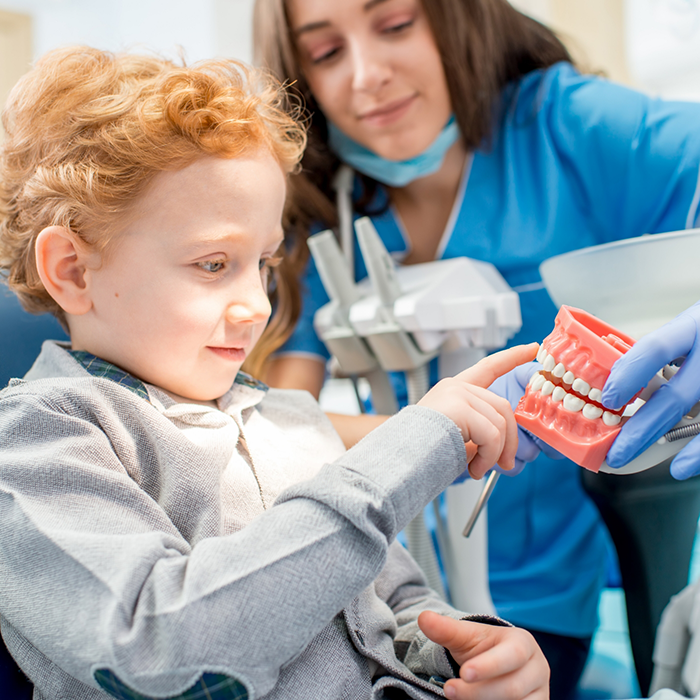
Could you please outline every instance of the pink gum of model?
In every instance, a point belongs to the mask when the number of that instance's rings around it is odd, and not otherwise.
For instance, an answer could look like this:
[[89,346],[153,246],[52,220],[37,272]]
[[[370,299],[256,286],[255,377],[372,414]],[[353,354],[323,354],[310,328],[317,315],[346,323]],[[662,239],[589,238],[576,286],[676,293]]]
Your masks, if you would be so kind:
[[554,330],[543,342],[538,358],[545,368],[534,375],[515,411],[518,424],[582,467],[597,472],[623,423],[622,413],[624,408],[614,412],[606,410],[600,402],[601,392],[614,362],[634,344],[634,340],[587,312],[563,305],[555,320]]

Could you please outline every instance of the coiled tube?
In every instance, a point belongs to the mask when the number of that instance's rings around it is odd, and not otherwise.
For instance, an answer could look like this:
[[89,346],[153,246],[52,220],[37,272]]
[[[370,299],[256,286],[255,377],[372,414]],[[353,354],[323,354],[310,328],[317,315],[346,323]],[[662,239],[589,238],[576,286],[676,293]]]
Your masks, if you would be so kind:
[[667,442],[673,442],[678,440],[696,436],[700,434],[700,422],[696,422],[691,424],[670,430],[663,436]]

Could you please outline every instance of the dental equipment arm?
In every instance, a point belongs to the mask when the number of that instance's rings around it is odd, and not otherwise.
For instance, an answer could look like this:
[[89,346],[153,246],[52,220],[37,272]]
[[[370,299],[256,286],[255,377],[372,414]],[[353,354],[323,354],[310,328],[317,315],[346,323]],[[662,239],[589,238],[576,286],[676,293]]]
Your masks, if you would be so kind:
[[[602,401],[605,406],[615,408],[624,404],[641,387],[649,383],[657,372],[666,365],[680,358],[685,358],[680,369],[652,395],[646,403],[626,423],[609,451],[607,461],[614,468],[628,463],[669,431],[683,416],[697,414],[693,408],[700,398],[700,301],[668,323],[639,340],[632,349],[614,364],[604,389]],[[700,474],[700,438],[695,438],[685,446],[672,462],[671,473],[677,480]],[[687,435],[698,434],[700,427],[690,422],[686,428]]]
[[331,320],[322,338],[344,372],[350,375],[362,375],[367,377],[375,398],[375,407],[379,414],[392,415],[397,412],[398,406],[388,378],[363,339],[357,335],[350,323],[349,316],[351,306],[360,299],[360,294],[356,287],[346,260],[331,230],[327,230],[308,238],[308,245],[323,284],[331,302],[324,308]]

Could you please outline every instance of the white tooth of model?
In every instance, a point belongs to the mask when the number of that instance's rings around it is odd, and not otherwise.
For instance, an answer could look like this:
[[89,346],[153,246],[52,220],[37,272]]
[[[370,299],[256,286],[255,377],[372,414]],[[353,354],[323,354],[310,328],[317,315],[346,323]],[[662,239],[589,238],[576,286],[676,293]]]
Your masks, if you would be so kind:
[[575,376],[572,371],[567,371],[564,375],[562,379],[565,383],[571,385],[575,380]]
[[555,386],[551,381],[546,381],[542,387],[541,391],[543,395],[548,396],[552,394],[554,390]]
[[586,404],[584,407],[582,412],[584,417],[588,419],[593,420],[597,419],[601,417],[603,413],[603,409],[598,406],[595,406],[591,404]]
[[547,354],[547,355],[543,364],[543,369],[547,372],[552,372],[556,365],[556,362],[554,358],[551,354]]
[[573,390],[577,392],[583,396],[588,396],[591,390],[591,388],[589,384],[583,380],[577,377],[574,381],[572,386]]
[[565,375],[567,371],[563,363],[559,363],[553,368],[552,373],[555,377],[560,378],[561,378]]
[[537,373],[535,376],[535,380],[533,383],[532,387],[534,391],[538,391],[542,388],[546,381],[544,375]]
[[575,413],[581,411],[585,405],[585,401],[583,399],[572,394],[567,394],[563,401],[563,405],[566,410]]
[[603,422],[608,426],[613,427],[617,425],[621,422],[621,416],[608,411],[603,412]]
[[553,391],[552,396],[552,400],[556,402],[560,402],[564,400],[564,399],[567,394],[565,390],[561,386],[557,386]]
[[592,388],[589,393],[588,398],[592,401],[597,403],[601,403],[602,397],[602,391],[599,389]]

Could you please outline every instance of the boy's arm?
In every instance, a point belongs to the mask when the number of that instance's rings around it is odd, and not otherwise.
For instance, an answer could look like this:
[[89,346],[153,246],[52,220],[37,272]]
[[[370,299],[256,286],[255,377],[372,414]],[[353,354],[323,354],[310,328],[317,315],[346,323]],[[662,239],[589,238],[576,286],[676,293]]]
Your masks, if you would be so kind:
[[[204,671],[216,671],[238,679],[257,698],[271,691],[282,669],[355,597],[381,572],[390,543],[421,507],[465,469],[464,441],[454,422],[435,411],[412,406],[313,478],[286,490],[271,509],[234,535],[204,538],[192,548],[159,505],[126,472],[116,453],[141,448],[140,460],[156,459],[156,445],[117,444],[124,436],[104,432],[110,417],[71,403],[69,395],[53,403],[37,396],[13,395],[11,389],[2,397],[0,417],[0,610],[9,623],[37,649],[75,679],[95,688],[94,672],[107,668],[130,688],[147,696],[173,696],[190,688]],[[176,498],[164,473],[156,500]],[[205,469],[191,484],[211,478]]]
[[[161,415],[123,390],[119,408],[116,394],[100,395],[99,384],[19,384],[0,393],[0,609],[4,618],[35,648],[72,677],[95,688],[94,673],[107,668],[132,690],[147,696],[173,696],[190,688],[206,670],[237,678],[256,698],[272,691],[284,666],[299,655],[322,629],[382,571],[389,545],[420,509],[458,476],[466,466],[465,439],[476,441],[482,461],[516,451],[504,433],[515,434],[514,417],[501,415],[488,400],[472,395],[464,381],[456,380],[430,392],[433,402],[448,404],[445,413],[420,406],[408,407],[311,479],[288,488],[268,511],[234,534],[217,537],[220,522],[207,523],[207,535],[190,531],[197,523],[187,508],[197,508],[200,491],[210,498],[221,498],[221,466],[205,461],[195,442],[184,440],[168,458],[181,461],[186,453],[188,483],[176,482],[161,457],[169,448],[157,431]],[[482,383],[491,383],[494,366],[504,372],[533,353],[515,349],[487,358]],[[149,482],[145,491],[136,480]]]

